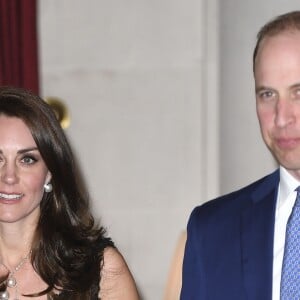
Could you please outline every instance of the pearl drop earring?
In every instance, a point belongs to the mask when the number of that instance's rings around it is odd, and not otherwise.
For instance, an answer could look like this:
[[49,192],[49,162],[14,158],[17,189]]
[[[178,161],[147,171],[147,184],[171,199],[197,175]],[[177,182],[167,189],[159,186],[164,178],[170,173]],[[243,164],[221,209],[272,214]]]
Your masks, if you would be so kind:
[[50,183],[48,183],[44,185],[44,189],[46,193],[48,193],[52,191],[53,189],[52,184]]

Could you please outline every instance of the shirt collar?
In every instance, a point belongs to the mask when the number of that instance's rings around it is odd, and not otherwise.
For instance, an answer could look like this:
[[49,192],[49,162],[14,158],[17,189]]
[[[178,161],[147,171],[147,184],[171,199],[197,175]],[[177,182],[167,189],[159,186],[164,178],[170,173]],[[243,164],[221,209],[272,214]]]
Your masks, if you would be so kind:
[[290,194],[294,192],[296,188],[300,185],[300,182],[293,177],[284,167],[280,166],[279,171],[280,169],[280,173],[279,192],[279,206],[283,204]]

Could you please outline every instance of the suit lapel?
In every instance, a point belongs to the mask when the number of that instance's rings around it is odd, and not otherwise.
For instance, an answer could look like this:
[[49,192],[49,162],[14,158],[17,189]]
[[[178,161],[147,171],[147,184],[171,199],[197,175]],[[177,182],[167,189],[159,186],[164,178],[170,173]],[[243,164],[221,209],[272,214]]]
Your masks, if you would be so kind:
[[242,264],[245,289],[249,299],[260,299],[267,300],[272,299],[272,278],[273,256],[273,244],[275,208],[279,178],[278,172],[276,172],[271,175],[255,189],[251,195],[252,199],[248,203],[242,213],[241,220],[241,240]]

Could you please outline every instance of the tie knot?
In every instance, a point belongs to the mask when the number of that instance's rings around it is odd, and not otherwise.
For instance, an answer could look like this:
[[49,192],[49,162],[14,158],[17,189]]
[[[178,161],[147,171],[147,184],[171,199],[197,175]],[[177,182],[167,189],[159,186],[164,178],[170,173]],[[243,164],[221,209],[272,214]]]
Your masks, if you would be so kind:
[[296,197],[295,206],[300,206],[300,186],[298,186],[295,190],[297,193]]

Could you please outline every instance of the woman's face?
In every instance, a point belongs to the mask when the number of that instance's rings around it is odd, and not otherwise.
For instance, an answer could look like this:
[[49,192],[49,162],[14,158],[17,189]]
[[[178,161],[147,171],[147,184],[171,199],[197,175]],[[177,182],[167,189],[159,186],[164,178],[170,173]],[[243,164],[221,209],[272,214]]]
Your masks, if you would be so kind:
[[9,117],[4,115],[0,115],[0,223],[10,223],[26,221],[36,223],[40,213],[40,204],[44,191],[43,185],[51,180],[51,176],[42,158],[29,129],[21,119],[14,117]]

